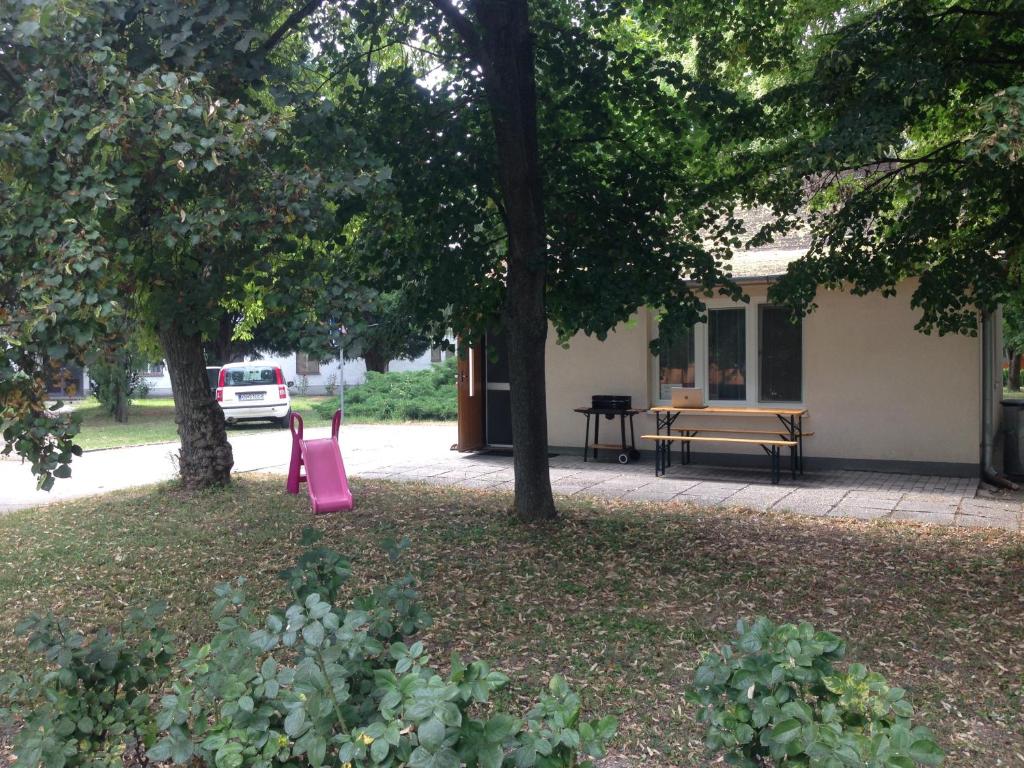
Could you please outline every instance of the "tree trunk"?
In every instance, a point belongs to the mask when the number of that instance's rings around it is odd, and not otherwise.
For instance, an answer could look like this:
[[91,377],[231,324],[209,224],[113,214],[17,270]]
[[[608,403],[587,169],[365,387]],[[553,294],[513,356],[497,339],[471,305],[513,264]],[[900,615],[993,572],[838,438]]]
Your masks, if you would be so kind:
[[179,459],[179,472],[183,483],[187,488],[194,489],[228,484],[233,463],[232,449],[227,440],[224,417],[221,409],[210,395],[201,336],[185,334],[179,326],[173,324],[160,330],[159,337],[168,366],[175,406],[175,417],[181,444]]
[[545,302],[546,268],[546,239],[537,135],[535,64],[527,0],[486,0],[475,5],[480,28],[480,61],[494,128],[499,164],[499,176],[508,242],[506,289],[503,322],[508,351],[515,485],[515,510],[520,518],[527,521],[550,519],[556,515],[549,474],[545,374],[545,343],[548,326]]
[[363,359],[368,371],[373,371],[379,373],[385,373],[388,371],[390,360],[371,349],[366,349],[363,354]]
[[1011,355],[1008,376],[1008,387],[1010,391],[1019,392],[1021,389],[1020,380],[1021,382],[1021,376],[1022,354],[1015,351]]
[[125,424],[128,422],[128,409],[129,407],[127,387],[125,379],[127,378],[128,372],[124,372],[125,378],[118,382],[113,415],[116,423]]

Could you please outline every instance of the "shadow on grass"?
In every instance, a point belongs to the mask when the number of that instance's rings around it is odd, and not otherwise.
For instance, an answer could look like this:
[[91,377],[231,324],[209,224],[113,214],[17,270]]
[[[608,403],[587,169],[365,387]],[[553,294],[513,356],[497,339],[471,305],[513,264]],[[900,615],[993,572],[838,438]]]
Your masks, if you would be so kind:
[[[385,537],[408,535],[413,542],[407,565],[422,577],[423,598],[436,620],[426,639],[437,660],[453,652],[488,660],[513,676],[507,698],[529,700],[546,677],[559,671],[582,690],[589,711],[616,714],[623,720],[619,750],[647,765],[706,765],[700,734],[681,696],[701,653],[728,636],[737,618],[765,614],[776,620],[809,621],[847,637],[851,655],[908,689],[925,722],[940,735],[951,765],[991,765],[1024,748],[1024,727],[1019,718],[1024,672],[1021,625],[1024,542],[1003,532],[795,517],[677,505],[602,503],[561,499],[562,518],[554,523],[527,527],[509,517],[509,496],[420,485],[356,481],[356,511],[314,520],[329,544],[353,559],[356,592],[392,572],[375,545]],[[200,639],[211,631],[206,607],[213,584],[244,574],[254,603],[266,608],[285,599],[276,574],[298,556],[300,530],[311,522],[307,499],[283,493],[283,479],[244,478],[222,491],[186,495],[171,485],[115,494],[12,515],[0,521],[0,665],[24,663],[10,632],[16,618],[31,610],[57,609],[87,624],[114,621],[128,604],[166,597],[173,607],[169,620],[186,639]]]

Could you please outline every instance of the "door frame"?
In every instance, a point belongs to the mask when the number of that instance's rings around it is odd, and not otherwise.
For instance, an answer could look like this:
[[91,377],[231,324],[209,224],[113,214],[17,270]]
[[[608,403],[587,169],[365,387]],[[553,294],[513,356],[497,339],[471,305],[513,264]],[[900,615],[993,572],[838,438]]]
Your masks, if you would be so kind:
[[458,355],[456,380],[457,394],[457,442],[454,448],[460,452],[468,452],[486,448],[486,400],[484,351],[482,343],[466,344],[464,339],[457,339]]

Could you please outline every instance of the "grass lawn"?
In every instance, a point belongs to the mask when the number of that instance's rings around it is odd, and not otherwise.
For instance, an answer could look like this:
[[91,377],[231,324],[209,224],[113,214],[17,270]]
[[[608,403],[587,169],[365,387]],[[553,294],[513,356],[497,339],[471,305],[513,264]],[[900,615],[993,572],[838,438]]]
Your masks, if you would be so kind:
[[[353,558],[356,588],[385,577],[387,560],[373,546],[386,536],[408,535],[413,543],[409,562],[422,579],[423,599],[436,621],[425,637],[436,661],[453,652],[489,660],[514,678],[508,697],[528,699],[549,674],[561,672],[581,691],[590,714],[616,714],[622,722],[615,750],[633,766],[705,766],[709,763],[691,712],[681,697],[703,649],[728,636],[737,617],[765,614],[777,620],[808,620],[848,638],[851,658],[864,662],[907,689],[924,722],[935,730],[952,766],[1003,766],[1024,764],[1024,540],[1009,533],[756,514],[744,510],[711,511],[683,505],[634,505],[562,500],[562,521],[547,526],[521,526],[508,517],[509,496],[419,485],[354,482],[357,511],[315,520],[329,544]],[[14,513],[0,519],[0,669],[26,663],[12,626],[26,613],[54,608],[89,626],[115,621],[128,605],[167,597],[172,627],[189,640],[205,638],[212,628],[206,608],[213,584],[240,575],[248,576],[254,600],[267,608],[285,596],[275,575],[300,553],[300,531],[311,522],[306,498],[285,495],[282,478],[238,479],[231,490],[187,496],[170,484]]]
[[[172,398],[150,398],[133,401],[130,408],[128,424],[119,424],[107,413],[93,397],[76,403],[75,410],[82,415],[82,429],[77,441],[84,450],[91,450],[174,441],[178,439],[174,419],[173,402]],[[306,426],[324,426],[330,423],[330,419],[324,420],[313,407],[317,404],[336,399],[323,396],[295,396],[291,398],[293,409],[302,415]],[[242,425],[237,429],[278,429],[269,422],[253,422]],[[229,437],[234,428],[229,427]]]

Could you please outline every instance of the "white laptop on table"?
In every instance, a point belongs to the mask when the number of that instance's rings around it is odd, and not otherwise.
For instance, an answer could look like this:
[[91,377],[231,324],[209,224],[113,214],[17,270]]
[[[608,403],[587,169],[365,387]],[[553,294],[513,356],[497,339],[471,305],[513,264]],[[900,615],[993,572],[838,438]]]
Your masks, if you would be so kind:
[[703,408],[707,407],[704,401],[703,388],[672,387],[671,392],[671,401],[672,407],[679,408]]

